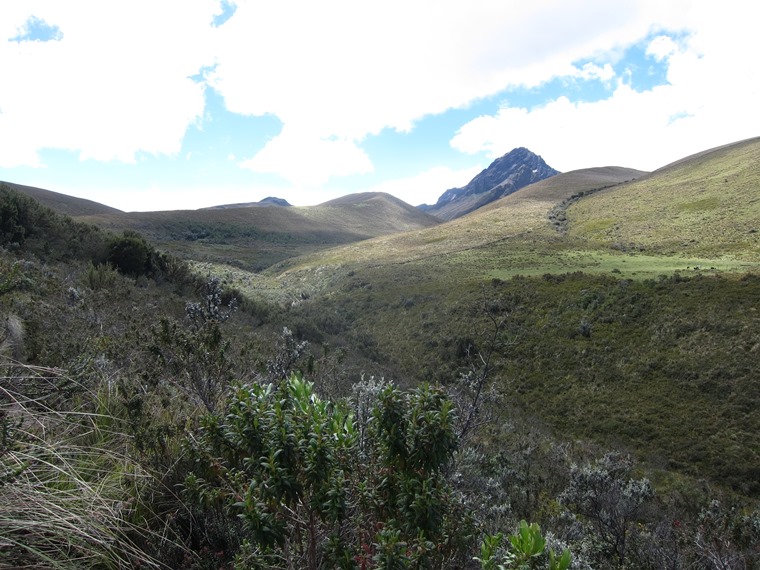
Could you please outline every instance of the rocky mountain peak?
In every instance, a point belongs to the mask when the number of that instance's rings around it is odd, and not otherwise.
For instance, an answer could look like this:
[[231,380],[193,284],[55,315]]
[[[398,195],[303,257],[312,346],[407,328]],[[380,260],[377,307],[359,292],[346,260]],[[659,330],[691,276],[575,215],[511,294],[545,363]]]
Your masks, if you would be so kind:
[[497,159],[462,188],[453,188],[444,192],[434,206],[422,205],[422,209],[444,220],[449,220],[462,216],[502,197],[510,194],[530,184],[560,173],[551,167],[538,155],[523,147],[518,147]]

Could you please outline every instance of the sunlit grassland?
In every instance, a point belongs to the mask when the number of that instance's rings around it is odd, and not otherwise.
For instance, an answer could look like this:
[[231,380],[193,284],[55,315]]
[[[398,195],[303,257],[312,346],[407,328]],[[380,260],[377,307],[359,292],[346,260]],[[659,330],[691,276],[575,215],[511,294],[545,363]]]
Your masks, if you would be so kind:
[[681,161],[625,186],[600,192],[577,202],[568,209],[569,237],[628,248],[642,248],[652,254],[693,256],[707,258],[729,255],[739,260],[756,262],[760,257],[760,140],[755,139]]
[[[296,281],[308,281],[309,272],[325,273],[327,267],[356,271],[364,267],[385,266],[390,273],[407,264],[433,269],[440,280],[501,278],[580,271],[599,274],[612,273],[628,278],[645,279],[676,272],[729,273],[753,272],[760,270],[760,142],[753,140],[686,159],[650,175],[620,168],[591,169],[557,176],[535,184],[467,216],[433,228],[385,236],[293,259],[271,269],[283,278],[299,276]],[[582,194],[580,199],[568,205],[566,233],[561,232],[548,220],[552,209]]]

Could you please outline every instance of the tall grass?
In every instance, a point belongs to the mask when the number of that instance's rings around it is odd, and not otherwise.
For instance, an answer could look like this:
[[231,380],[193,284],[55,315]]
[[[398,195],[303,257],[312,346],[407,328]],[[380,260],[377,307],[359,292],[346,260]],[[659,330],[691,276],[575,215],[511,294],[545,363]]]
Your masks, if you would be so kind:
[[0,499],[0,568],[156,568],[162,565],[144,552],[140,545],[166,540],[166,536],[146,529],[147,492],[157,481],[131,457],[129,437],[120,428],[120,419],[109,412],[109,400],[113,395],[105,384],[96,391],[83,390],[89,404],[70,409],[56,409],[56,387],[77,385],[75,381],[64,377],[60,371],[0,362]]

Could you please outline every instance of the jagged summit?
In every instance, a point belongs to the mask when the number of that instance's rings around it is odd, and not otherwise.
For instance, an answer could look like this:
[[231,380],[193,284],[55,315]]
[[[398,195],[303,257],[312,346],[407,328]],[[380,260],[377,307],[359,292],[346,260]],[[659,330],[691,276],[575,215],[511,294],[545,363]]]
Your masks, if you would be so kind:
[[447,220],[457,218],[533,183],[560,173],[547,165],[543,159],[526,148],[519,147],[497,159],[462,188],[452,188],[442,194],[435,205],[422,205],[421,209],[442,219]]

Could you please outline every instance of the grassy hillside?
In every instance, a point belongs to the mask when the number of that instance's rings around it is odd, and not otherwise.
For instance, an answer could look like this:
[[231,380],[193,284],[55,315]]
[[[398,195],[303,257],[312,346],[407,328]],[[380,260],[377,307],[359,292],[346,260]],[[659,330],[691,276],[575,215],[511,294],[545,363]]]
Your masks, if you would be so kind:
[[684,255],[704,257],[733,257],[740,260],[758,261],[760,254],[760,139],[752,139],[678,161],[620,189],[612,189],[596,194],[573,205],[568,211],[569,236],[603,245],[664,255]]
[[591,169],[561,174],[528,187],[488,205],[466,216],[434,227],[384,236],[364,243],[359,247],[349,246],[287,263],[288,267],[299,264],[322,264],[328,261],[367,264],[390,263],[395,264],[424,259],[445,257],[472,250],[480,250],[531,233],[545,231],[550,225],[547,216],[550,209],[562,201],[580,192],[587,192],[623,182],[643,172],[627,169],[607,169]]
[[[579,567],[624,568],[704,567],[708,557],[725,556],[750,569],[760,564],[760,384],[756,365],[760,344],[760,257],[752,230],[756,226],[757,140],[694,156],[650,174],[610,166],[559,175],[448,224],[438,224],[386,195],[359,195],[307,209],[255,208],[82,217],[116,229],[139,228],[191,258],[199,280],[180,261],[157,252],[136,234],[116,235],[71,220],[0,188],[0,515],[0,566],[75,567],[183,566],[197,568],[244,566],[301,567],[299,555],[340,557],[342,568],[382,568],[382,556],[447,555],[436,567],[474,568],[479,532],[511,531],[521,518],[538,521],[572,551]],[[455,450],[454,429],[460,450],[433,474],[414,463],[445,442],[447,455]],[[629,508],[615,523],[629,542],[625,562],[599,519]],[[400,394],[382,388],[386,380],[409,390],[429,382],[444,388]],[[420,531],[433,513],[445,513],[446,531]],[[281,539],[270,541],[261,515],[281,528]],[[320,396],[297,378],[283,381],[292,370],[302,370]],[[284,488],[286,499],[254,493]],[[292,489],[312,489],[317,494],[289,497]],[[351,440],[350,408],[360,440]],[[331,476],[318,475],[327,463],[338,469]],[[596,511],[583,498],[605,499]],[[403,485],[384,474],[409,476]],[[443,422],[437,436],[424,431]],[[317,493],[314,481],[330,484]]]
[[161,212],[139,212],[84,216],[82,220],[112,231],[127,229],[139,231],[154,243],[182,256],[196,260],[223,263],[256,272],[281,260],[343,244],[356,242],[377,236],[405,230],[430,227],[440,222],[435,219],[388,195],[368,193],[356,195],[312,207],[291,207],[287,208],[267,207],[251,207]]

